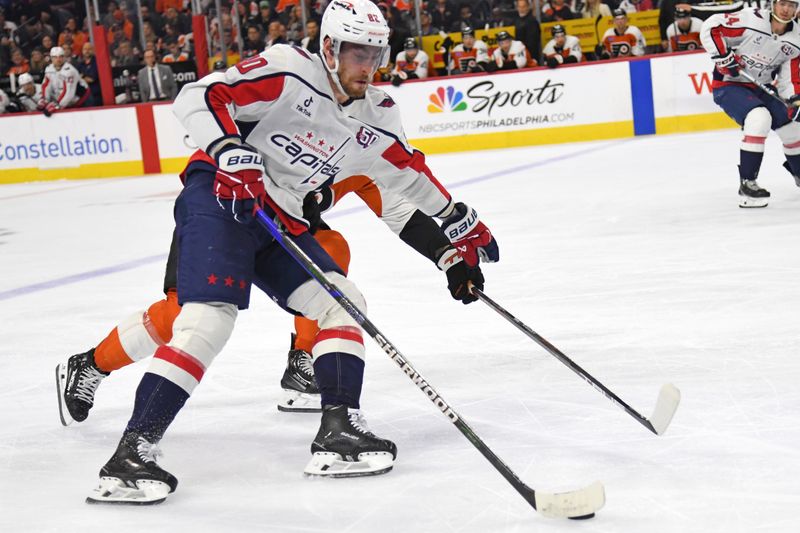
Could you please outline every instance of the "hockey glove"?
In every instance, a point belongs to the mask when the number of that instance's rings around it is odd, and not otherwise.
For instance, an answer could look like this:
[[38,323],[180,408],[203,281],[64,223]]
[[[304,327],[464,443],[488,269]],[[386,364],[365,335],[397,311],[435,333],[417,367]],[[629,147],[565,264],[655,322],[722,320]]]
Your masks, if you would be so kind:
[[787,100],[787,112],[790,120],[800,122],[800,95],[794,95]]
[[46,104],[42,110],[43,114],[47,117],[49,117],[60,108],[59,107],[58,105],[52,102],[50,102]]
[[263,159],[252,147],[242,144],[226,145],[216,156],[218,169],[215,178],[213,190],[219,204],[224,210],[230,211],[237,222],[246,223],[252,220],[256,206],[262,206],[266,195],[263,179],[264,171]]
[[558,60],[556,55],[551,55],[553,56],[548,56],[546,59],[546,63],[549,68],[554,68],[558,67],[560,63]]
[[476,301],[477,297],[470,292],[470,282],[473,286],[482,290],[484,285],[484,279],[479,265],[473,268],[468,266],[453,247],[447,247],[441,254],[437,262],[437,266],[446,273],[448,284],[448,288],[452,296],[456,300],[460,301],[465,305]]
[[495,262],[499,260],[499,248],[496,240],[492,235],[490,231],[478,218],[477,212],[460,202],[455,204],[452,214],[442,222],[442,230],[458,252],[459,256],[464,260],[469,267],[476,267],[481,260],[485,262]]
[[741,62],[741,58],[732,51],[728,51],[728,53],[723,56],[717,56],[712,58],[715,62],[717,71],[721,74],[733,77],[738,76],[739,70],[742,66]]

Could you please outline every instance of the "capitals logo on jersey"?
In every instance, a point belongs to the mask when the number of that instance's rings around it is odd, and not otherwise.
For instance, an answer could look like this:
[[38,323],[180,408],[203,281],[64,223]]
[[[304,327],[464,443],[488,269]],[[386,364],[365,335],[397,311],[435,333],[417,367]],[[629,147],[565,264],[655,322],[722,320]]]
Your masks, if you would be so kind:
[[394,101],[390,96],[386,95],[384,99],[379,103],[376,105],[379,107],[390,108],[396,105]]
[[371,145],[378,140],[379,136],[374,132],[366,127],[362,126],[356,135],[356,140],[358,144],[364,148],[367,148]]

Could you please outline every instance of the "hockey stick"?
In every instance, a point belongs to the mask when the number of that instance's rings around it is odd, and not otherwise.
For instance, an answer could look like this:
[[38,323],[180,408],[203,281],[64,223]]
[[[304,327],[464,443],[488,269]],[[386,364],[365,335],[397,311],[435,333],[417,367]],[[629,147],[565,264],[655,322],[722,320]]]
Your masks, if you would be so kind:
[[653,414],[649,419],[645,417],[631,407],[605,386],[564,354],[557,348],[523,323],[477,288],[473,287],[471,292],[491,308],[511,323],[573,371],[581,378],[630,415],[650,431],[658,435],[664,434],[672,419],[680,401],[680,391],[672,384],[664,384],[660,391]]
[[604,504],[605,500],[603,484],[596,482],[579,490],[561,493],[547,493],[530,488],[489,448],[471,428],[397,349],[358,308],[325,274],[285,232],[259,208],[255,213],[258,220],[287,252],[296,261],[307,271],[376,342],[383,350],[431,401],[459,430],[532,507],[546,517],[580,519],[591,518]]
[[776,100],[780,102],[789,109],[796,108],[796,106],[780,96],[777,91],[773,86],[764,84],[758,81],[742,68],[739,72],[740,75],[755,85],[764,92]]

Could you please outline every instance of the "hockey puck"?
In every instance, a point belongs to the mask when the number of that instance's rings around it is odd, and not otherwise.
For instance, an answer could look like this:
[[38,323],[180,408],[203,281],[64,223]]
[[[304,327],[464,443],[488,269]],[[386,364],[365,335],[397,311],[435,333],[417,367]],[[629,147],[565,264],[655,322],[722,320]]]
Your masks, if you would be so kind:
[[580,516],[572,517],[568,517],[569,519],[574,520],[585,520],[593,518],[595,515],[595,513],[591,513],[589,514]]

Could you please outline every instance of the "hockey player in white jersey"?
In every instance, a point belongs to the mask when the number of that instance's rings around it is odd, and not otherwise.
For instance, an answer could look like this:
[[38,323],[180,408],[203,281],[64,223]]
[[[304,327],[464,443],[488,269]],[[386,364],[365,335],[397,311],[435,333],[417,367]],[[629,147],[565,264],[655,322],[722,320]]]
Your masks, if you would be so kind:
[[214,73],[184,87],[174,104],[174,113],[200,148],[181,175],[185,183],[174,209],[178,239],[178,299],[183,308],[173,323],[173,339],[158,348],[137,389],[133,413],[116,451],[100,472],[100,482],[88,501],[104,503],[158,503],[177,487],[177,479],[157,465],[155,447],[230,336],[239,309],[248,308],[250,287],[254,283],[285,309],[317,321],[320,329],[311,353],[323,410],[319,431],[311,446],[312,458],[305,470],[307,474],[339,477],[382,474],[391,470],[397,451],[393,442],[377,437],[367,428],[359,403],[364,371],[363,333],[353,319],[253,220],[258,207],[284,227],[292,239],[363,310],[365,299],[307,231],[308,223],[303,217],[303,200],[309,192],[356,174],[373,177],[377,186],[400,196],[427,215],[443,219],[442,229],[467,265],[499,260],[498,244],[472,208],[455,201],[433,176],[422,154],[406,144],[398,108],[384,92],[369,85],[376,70],[387,62],[389,29],[378,7],[367,0],[332,0],[322,18],[319,56],[296,47],[278,44],[222,73]]
[[48,116],[56,110],[71,107],[80,107],[86,104],[90,94],[88,86],[74,66],[66,60],[66,54],[62,47],[57,46],[50,49],[51,64],[45,68],[45,77],[42,87],[43,98],[39,106]]
[[20,104],[23,108],[22,111],[35,111],[39,108],[39,103],[42,99],[42,86],[34,81],[33,77],[28,73],[22,73],[18,79],[19,89],[17,93],[17,98]]
[[508,70],[526,68],[528,61],[527,52],[525,46],[521,41],[513,40],[510,34],[506,31],[499,31],[496,36],[498,47],[492,52],[492,64],[493,70]]
[[757,179],[763,157],[765,140],[771,128],[781,139],[786,159],[784,165],[793,176],[800,176],[800,126],[798,122],[798,107],[793,106],[788,109],[784,104],[768,95],[740,74],[743,70],[761,84],[771,84],[777,70],[777,83],[780,94],[793,102],[799,102],[800,82],[800,36],[794,20],[799,2],[788,0],[774,0],[771,11],[746,9],[733,13],[714,15],[704,22],[701,31],[702,44],[716,64],[713,76],[712,89],[714,102],[742,127],[743,135],[740,147],[739,186],[740,207],[766,207],[771,194],[757,184]]
[[557,24],[551,28],[552,39],[546,43],[542,53],[547,66],[551,68],[555,68],[562,64],[577,63],[581,61],[583,56],[580,41],[577,37],[567,34],[564,26]]

